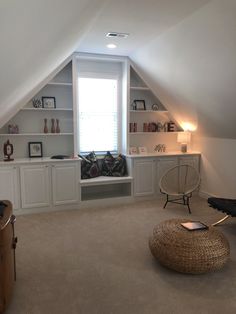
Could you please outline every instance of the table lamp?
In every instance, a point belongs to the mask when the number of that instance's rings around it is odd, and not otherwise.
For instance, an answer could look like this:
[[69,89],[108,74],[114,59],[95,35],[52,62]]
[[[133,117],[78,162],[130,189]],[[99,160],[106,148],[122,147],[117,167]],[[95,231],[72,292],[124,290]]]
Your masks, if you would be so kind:
[[187,151],[187,144],[190,143],[191,139],[191,133],[189,131],[185,131],[183,132],[179,132],[177,138],[177,142],[180,143],[181,143],[181,151],[182,153],[186,153]]

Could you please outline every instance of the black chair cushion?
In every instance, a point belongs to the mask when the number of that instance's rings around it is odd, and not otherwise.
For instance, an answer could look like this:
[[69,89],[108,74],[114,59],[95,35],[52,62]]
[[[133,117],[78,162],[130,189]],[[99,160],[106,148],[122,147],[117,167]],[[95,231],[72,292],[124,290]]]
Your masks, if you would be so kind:
[[230,199],[220,198],[210,197],[212,198],[208,198],[208,202],[210,206],[229,215],[233,216],[231,217],[236,217],[236,199]]

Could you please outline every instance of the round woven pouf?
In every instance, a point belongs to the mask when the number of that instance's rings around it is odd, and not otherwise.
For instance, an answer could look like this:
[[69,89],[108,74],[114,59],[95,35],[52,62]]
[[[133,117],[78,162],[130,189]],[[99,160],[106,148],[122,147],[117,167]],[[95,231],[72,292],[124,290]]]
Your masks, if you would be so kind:
[[153,255],[160,263],[169,268],[184,273],[199,274],[220,269],[226,263],[229,258],[230,250],[229,244],[225,236],[219,231],[215,227],[209,226],[210,229],[190,231],[184,228],[181,224],[190,220],[178,219],[171,219],[173,220],[168,220],[161,223],[154,228],[153,233],[149,240],[149,246]]

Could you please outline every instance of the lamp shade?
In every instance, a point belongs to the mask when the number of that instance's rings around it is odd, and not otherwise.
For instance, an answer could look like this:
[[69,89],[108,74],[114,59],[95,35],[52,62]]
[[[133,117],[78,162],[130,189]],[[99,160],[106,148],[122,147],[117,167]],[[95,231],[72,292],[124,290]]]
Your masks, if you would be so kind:
[[177,138],[177,142],[179,143],[183,143],[185,144],[190,143],[191,139],[191,133],[187,131],[183,131],[185,132],[179,132]]

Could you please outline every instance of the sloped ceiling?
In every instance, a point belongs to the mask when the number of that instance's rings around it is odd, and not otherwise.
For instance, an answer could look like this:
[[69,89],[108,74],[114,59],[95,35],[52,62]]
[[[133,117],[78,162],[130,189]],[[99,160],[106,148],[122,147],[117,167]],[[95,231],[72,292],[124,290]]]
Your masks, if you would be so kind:
[[1,42],[0,57],[0,127],[8,121],[35,93],[48,76],[69,56],[79,47],[79,51],[109,53],[104,48],[106,42],[105,33],[112,31],[130,32],[130,39],[119,48],[116,53],[128,55],[133,51],[181,20],[207,2],[207,0],[99,0],[0,0],[0,38]]
[[[112,54],[129,56],[133,52],[146,45],[149,41],[158,36],[169,28],[178,23],[199,8],[209,2],[209,0],[126,0],[109,0],[99,14],[96,21],[84,38],[81,41],[78,46],[77,51],[84,52],[102,53],[103,54],[112,53]],[[127,39],[117,38],[107,38],[105,35],[109,32],[114,32],[129,33],[130,35]],[[117,45],[117,49],[112,50],[112,51],[106,48],[106,44],[111,42],[115,43]]]
[[230,138],[236,138],[236,129],[235,125],[236,117],[236,0],[213,0],[180,23],[154,39],[136,52],[131,57],[145,77],[148,82],[165,105],[172,112],[179,123],[190,122],[197,127],[199,133],[209,137]]
[[69,56],[74,52],[79,41],[86,33],[94,22],[97,15],[107,1],[102,0],[14,0],[0,0],[0,41],[1,45],[0,54],[0,127],[7,121],[10,116],[15,113],[35,88]]
[[166,107],[172,112],[179,123],[189,122],[198,127],[198,131],[208,136],[227,138],[236,138],[236,129],[234,125],[236,114],[236,90],[235,86],[236,78],[236,38],[235,34],[236,24],[236,0],[230,0],[121,0],[20,0],[1,0],[0,5],[0,38],[1,42],[0,57],[0,128],[13,115],[40,84],[48,76],[75,50],[100,53],[109,53],[104,47],[107,42],[104,34],[110,31],[129,32],[130,36],[127,42],[118,42],[118,49],[111,54],[122,54],[129,55],[140,71],[147,82]]

